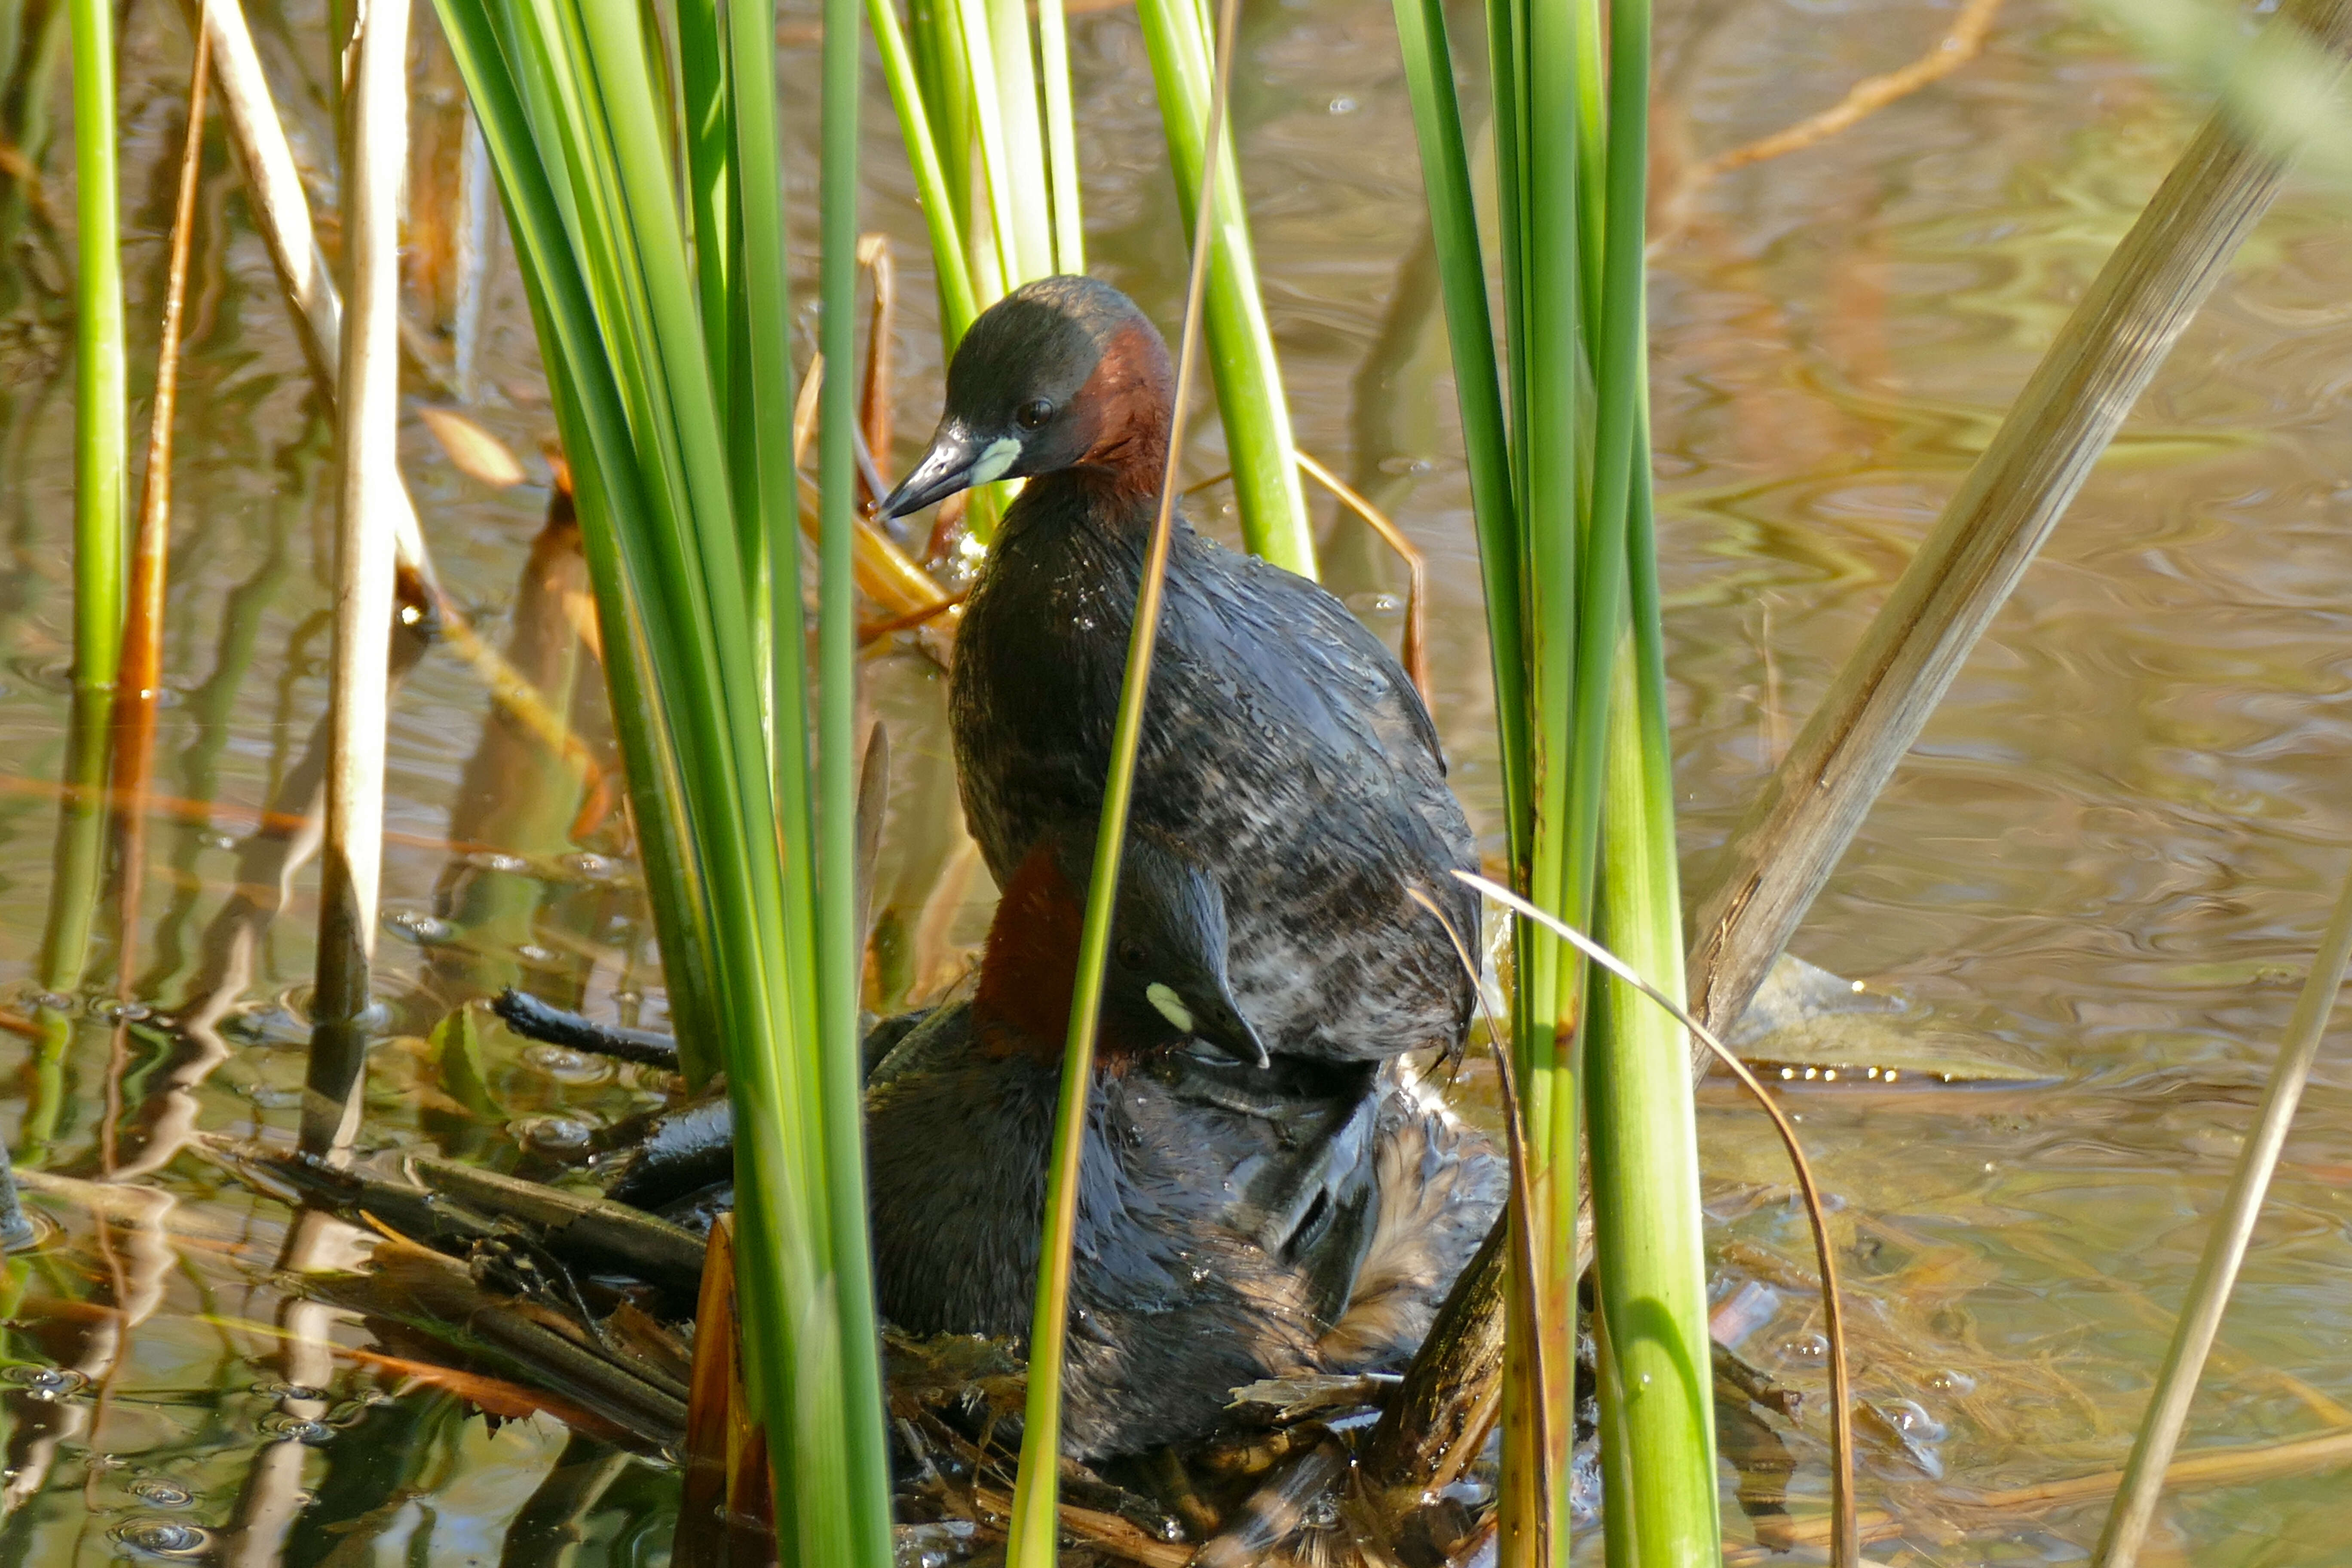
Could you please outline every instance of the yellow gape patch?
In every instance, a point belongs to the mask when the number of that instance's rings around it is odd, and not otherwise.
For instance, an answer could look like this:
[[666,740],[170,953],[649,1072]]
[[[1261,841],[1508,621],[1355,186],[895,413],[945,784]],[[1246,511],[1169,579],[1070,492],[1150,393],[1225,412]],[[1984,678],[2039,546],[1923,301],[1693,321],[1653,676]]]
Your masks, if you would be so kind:
[[1165,984],[1154,982],[1147,987],[1146,997],[1176,1029],[1190,1034],[1194,1025],[1193,1016],[1174,991]]
[[986,447],[970,471],[970,482],[975,485],[992,482],[1011,468],[1022,450],[1021,441],[1013,437],[997,437]]

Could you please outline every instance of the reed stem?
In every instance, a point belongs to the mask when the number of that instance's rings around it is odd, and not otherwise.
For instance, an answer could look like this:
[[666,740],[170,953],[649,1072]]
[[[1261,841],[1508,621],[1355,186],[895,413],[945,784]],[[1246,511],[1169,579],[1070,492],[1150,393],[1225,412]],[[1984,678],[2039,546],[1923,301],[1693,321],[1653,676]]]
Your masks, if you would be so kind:
[[[1027,1400],[1006,1557],[1010,1568],[1053,1568],[1058,1558],[1058,1477],[1064,1373],[1075,1244],[1088,1110],[1094,1089],[1094,1057],[1119,874],[1179,494],[1176,478],[1197,363],[1212,247],[1196,238],[1192,253],[1178,353],[1171,424],[1154,523],[1141,572],[1114,729],[1088,897],[1080,939],[1045,1195],[1044,1228],[1029,1348]],[[1239,0],[1222,0],[1215,61],[1201,142],[1213,153],[1222,151]],[[1217,184],[1214,161],[1197,192],[1196,237],[1205,232]]]
[[313,1031],[301,1117],[301,1147],[320,1155],[347,1151],[359,1121],[381,866],[385,738],[398,522],[398,380],[399,206],[407,155],[407,0],[372,0],[357,25],[343,136],[343,219],[351,303],[343,314],[340,356],[334,630],[330,679],[331,757],[326,785],[318,967],[312,1006]]
[[[795,1568],[880,1568],[890,1558],[887,1458],[866,1232],[856,1029],[860,951],[855,927],[854,513],[856,0],[827,0],[823,67],[822,343],[842,373],[824,377],[817,692],[807,698],[792,458],[793,379],[788,361],[769,6],[730,6],[724,36],[692,41],[727,66],[723,101],[740,211],[680,198],[667,151],[677,131],[649,38],[631,15],[574,1],[440,0],[441,14],[501,182],[570,458],[667,978],[690,1076],[723,1065],[734,1113],[739,1226],[735,1260],[744,1366],[773,1467],[779,1552]],[[740,248],[724,269],[724,343],[719,350],[695,255],[712,245]],[[717,27],[713,12],[689,11],[682,26]]]
[[1237,163],[1229,137],[1216,145],[1212,177],[1205,132],[1215,91],[1205,8],[1196,0],[1139,0],[1137,9],[1158,93],[1163,128],[1192,244],[1211,253],[1203,323],[1246,549],[1310,579],[1318,569],[1280,369],[1264,308]]
[[[888,1456],[882,1420],[884,1398],[873,1272],[869,1256],[859,1022],[864,965],[864,923],[858,908],[858,748],[856,742],[857,617],[853,582],[858,481],[853,445],[857,426],[856,363],[857,254],[857,165],[861,73],[857,0],[824,0],[821,218],[822,345],[832,372],[824,381],[820,432],[823,529],[818,627],[820,699],[815,752],[817,851],[814,907],[819,968],[816,1047],[824,1158],[823,1186],[833,1232],[830,1281],[838,1334],[839,1399],[853,1418],[844,1419],[850,1562],[877,1568],[893,1561]],[[782,551],[790,536],[789,513],[772,513]],[[837,1491],[807,1499],[814,1506],[837,1507]],[[779,1496],[792,1481],[779,1465]],[[759,39],[774,37],[772,20]],[[791,1450],[771,1446],[781,1459]]]
[[76,440],[74,681],[84,689],[111,689],[118,678],[124,613],[128,457],[125,321],[121,277],[114,25],[111,0],[66,0],[70,13],[77,188],[76,364]]

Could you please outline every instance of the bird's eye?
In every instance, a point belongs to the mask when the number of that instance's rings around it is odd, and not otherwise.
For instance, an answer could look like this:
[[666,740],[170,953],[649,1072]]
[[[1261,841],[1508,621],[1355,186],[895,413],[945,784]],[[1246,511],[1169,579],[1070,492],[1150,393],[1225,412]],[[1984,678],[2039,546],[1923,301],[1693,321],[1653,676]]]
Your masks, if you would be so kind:
[[1148,956],[1141,943],[1131,940],[1118,943],[1116,954],[1121,965],[1132,972],[1139,972],[1147,965]]
[[1041,427],[1051,419],[1055,412],[1055,406],[1049,400],[1039,398],[1024,405],[1017,412],[1016,420],[1024,428],[1034,430]]

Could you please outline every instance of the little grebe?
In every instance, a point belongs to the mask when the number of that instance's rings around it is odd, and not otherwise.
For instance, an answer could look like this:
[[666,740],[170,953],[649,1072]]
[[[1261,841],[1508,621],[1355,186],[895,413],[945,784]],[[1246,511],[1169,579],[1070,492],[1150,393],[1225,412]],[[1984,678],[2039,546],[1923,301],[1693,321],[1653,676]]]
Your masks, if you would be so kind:
[[[1435,726],[1391,654],[1337,600],[1309,581],[1202,538],[1177,521],[1134,799],[1133,821],[1165,836],[1213,875],[1232,922],[1232,990],[1272,1052],[1331,1059],[1377,1059],[1432,1045],[1457,1048],[1468,1026],[1472,992],[1445,933],[1408,890],[1425,891],[1466,937],[1476,931],[1477,902],[1451,872],[1475,868],[1475,841],[1449,786]],[[1166,460],[1173,382],[1162,338],[1129,300],[1108,284],[1066,275],[1024,285],[980,316],[950,365],[945,410],[927,456],[882,509],[900,516],[979,482],[1026,475],[961,618],[951,680],[951,721],[966,816],[1001,886],[1048,824],[1098,812],[1134,604]]]
[[[1158,834],[1132,830],[1123,861],[1087,1130],[1067,1361],[1066,1447],[1087,1458],[1201,1436],[1217,1427],[1232,1388],[1265,1376],[1401,1368],[1501,1206],[1507,1170],[1484,1138],[1462,1127],[1404,1064],[1266,1056],[1226,984],[1224,911],[1213,880]],[[1045,1181],[1095,831],[1090,819],[1045,833],[1013,871],[992,922],[978,984],[970,998],[875,1025],[864,1043],[874,1256],[882,1315],[907,1331],[1028,1336]],[[731,1118],[723,1089],[657,1117],[607,1194],[700,1230],[733,1202]],[[501,1007],[517,1027],[602,1048],[586,1021],[511,997]]]
[[[1265,1068],[1222,983],[1223,924],[1213,880],[1150,833],[1137,833],[1127,854],[1086,1135],[1066,1373],[1066,1450],[1088,1458],[1198,1437],[1216,1428],[1234,1387],[1264,1377],[1402,1367],[1501,1205],[1506,1170],[1486,1141],[1459,1125],[1403,1066],[1277,1057]],[[868,1087],[867,1130],[878,1302],[886,1319],[911,1332],[973,1332],[1024,1340],[1031,1325],[1045,1180],[1093,835],[1090,826],[1044,836],[1007,881],[973,997],[936,1010],[880,1060]]]

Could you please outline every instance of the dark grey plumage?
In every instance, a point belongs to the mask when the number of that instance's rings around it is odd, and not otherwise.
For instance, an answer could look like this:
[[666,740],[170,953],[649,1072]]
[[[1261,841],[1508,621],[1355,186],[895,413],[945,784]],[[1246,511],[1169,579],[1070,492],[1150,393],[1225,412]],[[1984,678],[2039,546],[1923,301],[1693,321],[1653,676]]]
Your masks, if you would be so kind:
[[[1498,1209],[1507,1185],[1502,1163],[1485,1141],[1457,1124],[1402,1068],[1278,1059],[1266,1070],[1178,1053],[1106,1067],[1097,1073],[1088,1120],[1066,1370],[1066,1449],[1088,1458],[1198,1437],[1218,1426],[1234,1387],[1266,1377],[1399,1367],[1419,1343],[1442,1298]],[[968,1006],[943,1007],[880,1065],[867,1100],[878,1303],[888,1321],[912,1332],[973,1331],[1025,1341],[1033,1306],[1045,1164],[1060,1073],[1052,1062],[975,1051]]]
[[[1470,1016],[1472,990],[1439,923],[1410,897],[1419,888],[1474,942],[1476,899],[1452,873],[1478,864],[1432,721],[1394,658],[1335,598],[1307,580],[1202,538],[1178,521],[1131,815],[1212,872],[1225,898],[1235,996],[1271,1051],[1337,1059],[1374,1059],[1424,1047],[1459,1047]],[[930,452],[887,508],[901,513],[995,473],[1033,476],[1007,514],[959,630],[950,712],[967,818],[1000,882],[1049,824],[1098,810],[1135,599],[1164,463],[1171,386],[1165,346],[1149,321],[1116,289],[1085,279],[1055,278],[1019,289],[974,322],[950,368],[947,407]]]

